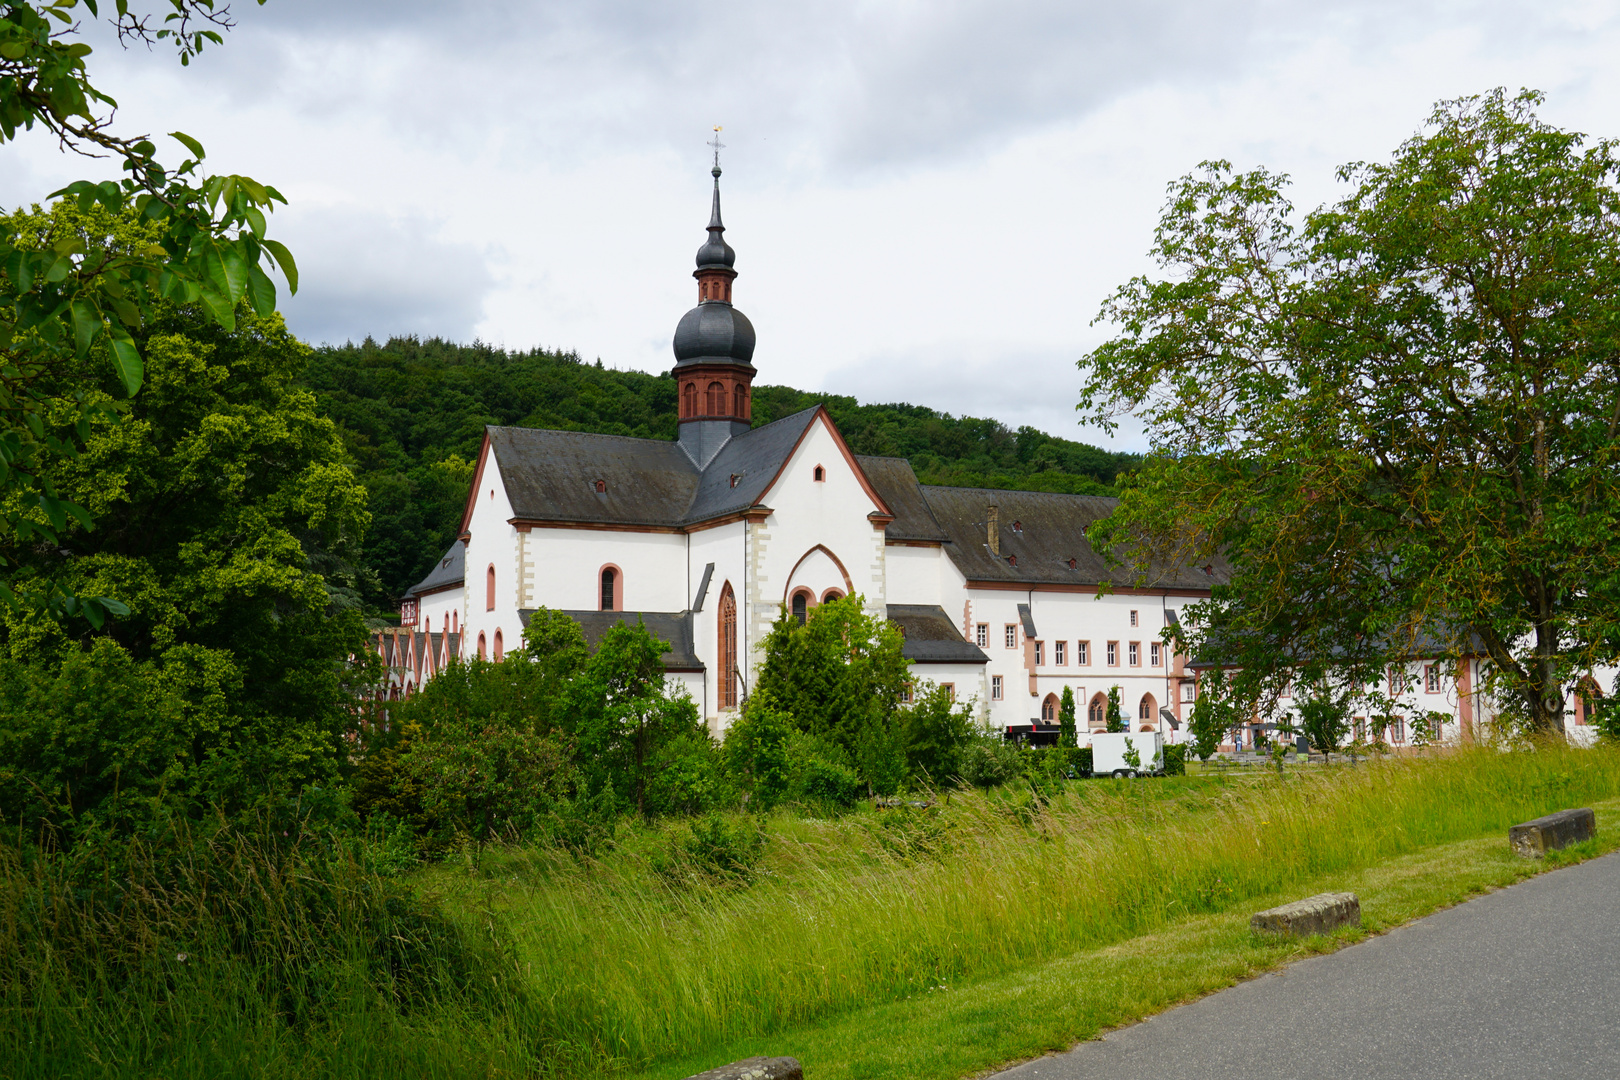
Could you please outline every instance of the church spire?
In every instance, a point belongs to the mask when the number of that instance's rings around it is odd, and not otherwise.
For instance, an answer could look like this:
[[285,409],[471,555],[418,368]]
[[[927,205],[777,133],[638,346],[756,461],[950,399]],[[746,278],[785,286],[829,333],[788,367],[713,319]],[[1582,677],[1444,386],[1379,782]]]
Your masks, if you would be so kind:
[[694,275],[699,285],[698,305],[681,318],[673,342],[676,363],[673,372],[680,384],[679,396],[680,442],[699,465],[706,465],[723,443],[751,427],[751,381],[755,371],[751,363],[755,342],[754,330],[748,319],[732,305],[735,253],[725,241],[720,202],[719,126],[711,143],[715,159],[711,171],[714,181],[708,237],[697,253]]

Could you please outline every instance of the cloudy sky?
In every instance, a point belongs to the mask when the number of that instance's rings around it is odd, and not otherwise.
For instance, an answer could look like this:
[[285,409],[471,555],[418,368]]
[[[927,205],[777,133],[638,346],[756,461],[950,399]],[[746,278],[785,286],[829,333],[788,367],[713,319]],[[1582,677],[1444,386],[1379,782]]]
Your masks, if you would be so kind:
[[[1213,156],[1291,173],[1300,206],[1335,198],[1334,166],[1388,156],[1442,98],[1527,85],[1548,92],[1547,120],[1598,135],[1620,135],[1620,3],[1157,0],[823,0],[746,4],[624,0],[424,2],[420,0],[238,0],[228,44],[183,71],[167,53],[97,49],[102,84],[119,99],[122,132],[186,131],[206,143],[211,167],[273,182],[292,202],[272,223],[300,260],[302,291],[283,305],[294,331],[314,343],[405,333],[569,349],[619,368],[668,369],[673,325],[696,298],[690,270],[707,218],[710,127],[722,124],[726,236],[738,252],[735,300],[757,326],[759,380],[877,401],[903,400],[1134,448],[1144,441],[1129,425],[1110,440],[1075,426],[1076,363],[1107,331],[1090,324],[1104,295],[1148,266],[1145,256],[1167,182]],[[66,157],[35,135],[0,151],[0,205],[16,206],[101,167]]]

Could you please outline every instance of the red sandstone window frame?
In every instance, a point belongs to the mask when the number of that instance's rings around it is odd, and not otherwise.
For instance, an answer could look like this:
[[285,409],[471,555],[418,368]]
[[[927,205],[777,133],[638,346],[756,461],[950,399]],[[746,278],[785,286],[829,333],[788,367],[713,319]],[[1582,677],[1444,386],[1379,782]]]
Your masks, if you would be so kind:
[[503,634],[501,628],[496,628],[493,638],[492,651],[492,657],[493,661],[498,663],[504,660],[504,647]]
[[[624,573],[618,565],[609,563],[601,566],[597,573],[597,596],[600,611],[624,611]],[[612,603],[610,607],[602,606],[604,599]],[[610,572],[613,576],[610,583],[606,577]]]
[[723,585],[718,606],[717,629],[719,641],[718,646],[717,696],[720,709],[732,709],[737,707],[736,669],[737,665],[737,607],[731,583],[727,580]]
[[982,649],[988,647],[989,635],[989,623],[977,623],[975,627],[975,642],[976,646]]
[[486,611],[493,611],[496,607],[496,570],[492,562],[487,566],[486,579]]
[[822,595],[820,603],[829,603],[844,598],[845,594],[842,590],[835,588],[828,588]]

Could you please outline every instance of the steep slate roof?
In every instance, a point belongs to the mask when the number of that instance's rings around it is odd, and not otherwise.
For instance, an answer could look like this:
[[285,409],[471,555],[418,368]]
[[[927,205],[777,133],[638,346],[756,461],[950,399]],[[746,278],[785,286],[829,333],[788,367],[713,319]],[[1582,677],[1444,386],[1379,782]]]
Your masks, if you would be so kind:
[[[562,612],[575,620],[582,627],[588,648],[594,651],[607,631],[619,623],[634,626],[639,619],[653,638],[669,643],[670,649],[663,654],[661,660],[666,671],[702,672],[706,667],[696,654],[693,633],[693,618],[691,612],[655,612],[570,610]],[[519,610],[519,614],[525,628],[536,609]]]
[[[486,429],[495,460],[517,519],[669,527],[698,523],[754,506],[776,476],[819,410],[813,407],[731,438],[701,471],[677,442],[537,429],[492,426]],[[594,490],[597,480],[605,481],[605,494]]]
[[856,460],[895,518],[886,529],[887,539],[941,542],[948,541],[950,537],[934,517],[923,495],[922,488],[908,459],[895,457],[859,456]]
[[[1118,501],[1114,498],[1053,493],[926,486],[920,489],[930,511],[952,540],[944,549],[969,581],[1002,582],[1031,585],[1063,584],[1131,586],[1136,575],[1130,566],[1109,566],[1084,537],[1087,526],[1111,513]],[[1228,572],[1224,561],[1214,560],[1209,574],[1201,567],[1156,568],[1148,574],[1147,587],[1206,590],[1227,580]],[[1000,557],[992,554],[987,545],[988,506],[998,506]],[[1007,557],[1016,557],[1016,566]]]
[[417,596],[444,586],[460,584],[464,581],[465,544],[458,540],[453,542],[445,554],[424,579],[409,589],[406,593],[406,597]]
[[903,657],[917,663],[954,663],[985,664],[989,658],[976,646],[965,639],[941,606],[934,605],[901,605],[891,604],[886,606],[886,618],[900,627],[904,637]]

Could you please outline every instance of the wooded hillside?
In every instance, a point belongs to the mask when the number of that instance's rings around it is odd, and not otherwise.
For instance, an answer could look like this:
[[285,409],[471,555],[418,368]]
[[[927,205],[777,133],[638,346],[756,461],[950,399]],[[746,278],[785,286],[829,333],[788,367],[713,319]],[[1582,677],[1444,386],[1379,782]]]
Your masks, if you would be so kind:
[[[616,370],[582,361],[576,354],[543,351],[511,352],[477,342],[470,345],[410,337],[316,349],[305,377],[325,413],[337,423],[371,498],[372,523],[364,549],[368,601],[383,609],[423,575],[454,537],[485,424],[517,425],[667,439],[676,438],[676,385],[669,376]],[[1114,453],[1025,427],[1013,430],[994,420],[951,415],[908,404],[863,405],[852,399],[763,384],[755,387],[754,418],[756,426],[822,402],[857,453],[906,456],[924,483],[1108,495],[1117,474],[1136,465],[1136,455]]]

